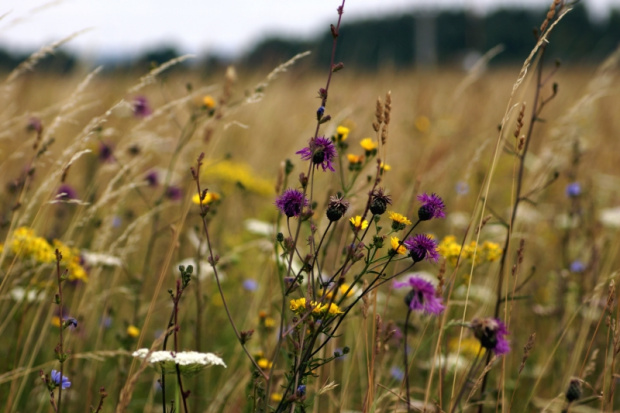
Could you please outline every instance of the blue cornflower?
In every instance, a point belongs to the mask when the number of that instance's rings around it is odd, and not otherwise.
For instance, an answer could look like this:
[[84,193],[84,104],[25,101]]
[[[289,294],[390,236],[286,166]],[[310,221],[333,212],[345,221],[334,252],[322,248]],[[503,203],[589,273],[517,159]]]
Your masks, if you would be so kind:
[[581,185],[577,182],[573,182],[569,184],[568,184],[566,188],[566,193],[567,197],[572,198],[578,197],[581,193]]
[[570,271],[574,273],[580,273],[584,271],[585,271],[585,267],[584,263],[579,260],[574,260],[570,265]]
[[51,370],[51,378],[54,384],[57,386],[61,387],[62,389],[66,389],[70,387],[71,383],[67,377],[63,375],[61,377],[61,375],[60,371],[55,370]]
[[256,280],[248,278],[243,281],[243,288],[248,291],[252,291],[250,292],[256,291],[258,287],[258,283]]

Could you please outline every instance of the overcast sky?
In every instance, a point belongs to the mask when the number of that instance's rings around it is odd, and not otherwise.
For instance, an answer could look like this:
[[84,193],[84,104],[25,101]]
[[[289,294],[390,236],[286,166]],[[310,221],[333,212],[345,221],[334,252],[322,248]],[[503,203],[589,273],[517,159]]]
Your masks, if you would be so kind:
[[[178,46],[183,52],[199,53],[214,51],[237,53],[247,49],[267,34],[278,34],[298,36],[309,36],[328,29],[330,23],[337,21],[336,9],[342,0],[72,0],[56,1],[34,0],[0,0],[0,46],[17,51],[30,51],[84,29],[91,29],[70,42],[69,48],[96,57],[103,55],[125,55],[163,44]],[[545,7],[551,2],[547,0],[347,0],[345,6],[344,24],[353,19],[409,11],[431,5],[456,6],[482,12],[499,7],[518,4]],[[610,6],[620,8],[620,0],[583,0],[588,9],[599,16],[603,16]]]

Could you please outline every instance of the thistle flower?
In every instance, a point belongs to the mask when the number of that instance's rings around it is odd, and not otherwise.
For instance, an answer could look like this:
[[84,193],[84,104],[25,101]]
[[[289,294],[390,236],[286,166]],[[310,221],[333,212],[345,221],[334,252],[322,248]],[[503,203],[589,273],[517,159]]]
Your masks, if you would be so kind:
[[166,190],[165,196],[169,199],[173,201],[178,201],[182,199],[183,198],[183,194],[181,188],[174,186],[170,185]]
[[311,160],[313,164],[317,167],[321,166],[324,172],[328,169],[332,171],[335,171],[332,165],[332,161],[337,155],[336,149],[331,140],[324,137],[317,137],[309,141],[309,146],[295,153],[301,155],[302,160]]
[[406,239],[403,244],[409,251],[410,255],[415,262],[421,261],[424,259],[431,261],[437,262],[439,258],[438,246],[434,240],[429,236],[425,234],[418,234],[414,236]]
[[154,187],[158,186],[159,182],[159,177],[157,171],[153,170],[149,171],[145,177],[145,179],[147,182],[149,186]]
[[419,277],[412,276],[405,282],[394,282],[393,287],[395,288],[410,287],[411,291],[405,296],[405,302],[412,311],[423,311],[428,314],[440,314],[445,308],[442,302],[442,298],[436,296],[435,287],[429,282]]
[[378,215],[382,215],[387,210],[387,205],[391,205],[391,196],[384,193],[384,188],[379,188],[374,190],[370,193],[371,199],[370,206],[370,210],[373,214]]
[[494,352],[497,355],[507,354],[510,350],[509,342],[504,337],[508,335],[508,331],[504,323],[500,320],[496,318],[489,318],[477,319],[472,320],[471,325],[474,335],[480,342],[483,347]]
[[349,202],[344,200],[341,196],[331,196],[330,201],[327,208],[326,214],[329,220],[333,222],[338,220],[345,214],[349,207]]
[[192,375],[197,373],[207,367],[214,365],[218,365],[227,367],[224,361],[219,357],[211,353],[201,353],[193,351],[180,352],[162,351],[154,351],[149,355],[149,349],[143,348],[132,353],[133,357],[145,359],[152,365],[159,365],[164,372],[172,373],[175,372],[175,366],[178,365],[182,373],[188,375]]
[[77,196],[76,192],[70,185],[64,184],[59,187],[59,188],[57,192],[57,198],[64,200],[68,200],[75,199],[77,198]]
[[102,162],[106,162],[113,161],[113,149],[112,145],[101,142],[100,142],[98,150],[98,156],[99,158]]
[[288,217],[296,217],[300,215],[302,211],[303,207],[307,206],[309,202],[306,198],[302,192],[294,189],[287,189],[282,195],[276,199],[275,204],[278,209],[284,214]]
[[70,387],[71,383],[67,377],[63,375],[61,375],[60,371],[55,370],[51,370],[51,379],[54,384],[58,387],[61,387],[62,389],[66,389]]
[[416,198],[423,204],[418,211],[418,216],[421,221],[429,220],[433,218],[445,218],[444,210],[445,206],[442,199],[434,193],[430,195],[424,193]]
[[135,116],[138,117],[143,118],[150,115],[152,111],[145,96],[137,96],[133,102],[133,111]]

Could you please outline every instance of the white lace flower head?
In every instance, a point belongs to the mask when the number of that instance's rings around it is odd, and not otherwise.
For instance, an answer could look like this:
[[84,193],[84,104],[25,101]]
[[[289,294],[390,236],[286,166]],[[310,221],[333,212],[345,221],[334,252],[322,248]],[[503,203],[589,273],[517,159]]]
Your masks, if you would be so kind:
[[227,367],[223,360],[212,353],[201,353],[193,351],[176,352],[170,351],[154,351],[149,355],[149,349],[144,348],[136,351],[131,355],[134,357],[144,359],[148,357],[147,361],[153,365],[159,365],[164,372],[172,373],[176,372],[175,365],[179,365],[181,372],[187,375],[192,375],[197,373],[207,367],[213,365],[219,365]]

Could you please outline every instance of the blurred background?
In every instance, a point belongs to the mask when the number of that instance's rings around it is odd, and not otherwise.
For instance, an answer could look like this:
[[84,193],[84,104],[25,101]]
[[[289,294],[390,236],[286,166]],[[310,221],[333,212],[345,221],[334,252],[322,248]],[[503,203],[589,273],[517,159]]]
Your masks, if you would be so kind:
[[[174,2],[159,0],[109,0],[77,1],[10,0],[0,7],[0,70],[9,70],[39,48],[80,32],[37,69],[66,73],[76,69],[77,63],[91,65],[104,64],[106,70],[134,68],[143,70],[153,63],[161,63],[179,55],[190,53],[197,56],[186,64],[208,71],[231,63],[250,68],[261,66],[271,68],[301,51],[310,50],[313,55],[303,63],[317,68],[329,59],[329,24],[336,22],[338,1],[319,2],[307,0],[287,1],[258,1],[240,0],[229,2],[179,0]],[[510,1],[504,0],[351,0],[345,4],[346,21],[338,58],[357,69],[373,71],[380,67],[404,68],[449,65],[468,68],[486,51],[500,44],[505,47],[492,64],[520,63],[532,47],[534,37],[523,36],[523,27],[537,28],[551,2],[541,0]],[[620,38],[620,0],[590,0],[576,3],[574,10],[553,36],[555,58],[579,64],[597,63],[616,47]]]

